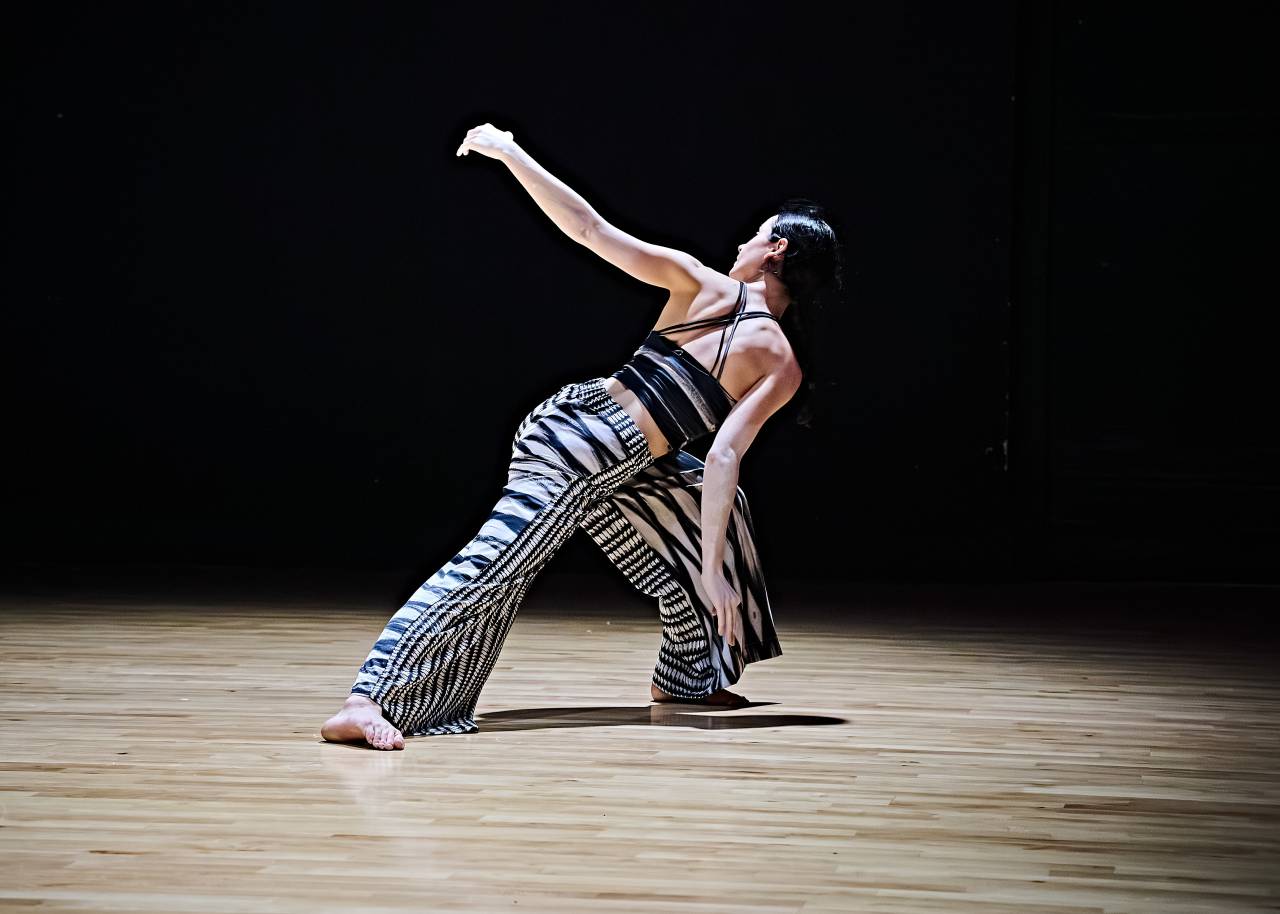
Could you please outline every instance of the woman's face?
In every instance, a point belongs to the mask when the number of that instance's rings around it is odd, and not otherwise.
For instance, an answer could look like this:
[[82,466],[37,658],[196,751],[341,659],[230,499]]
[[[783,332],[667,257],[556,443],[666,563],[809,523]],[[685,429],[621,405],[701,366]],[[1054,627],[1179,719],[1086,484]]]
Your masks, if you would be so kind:
[[775,214],[764,221],[751,239],[738,247],[738,256],[729,274],[739,271],[744,275],[735,278],[746,280],[753,280],[761,274],[761,267],[766,255],[777,250],[782,240],[770,242],[770,235],[777,218]]

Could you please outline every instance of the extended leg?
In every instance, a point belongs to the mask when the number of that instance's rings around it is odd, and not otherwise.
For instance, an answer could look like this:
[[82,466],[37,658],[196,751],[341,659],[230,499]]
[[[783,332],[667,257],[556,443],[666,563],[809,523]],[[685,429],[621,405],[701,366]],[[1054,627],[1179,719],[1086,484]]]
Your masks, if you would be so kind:
[[665,455],[618,487],[583,518],[582,526],[612,562],[640,592],[657,599],[663,634],[652,682],[667,694],[692,698],[707,696],[738,681],[746,664],[781,655],[755,541],[753,525],[744,491],[738,487],[726,532],[725,562],[729,580],[744,599],[739,609],[743,642],[731,646],[718,635],[716,623],[701,583],[701,491],[704,463],[684,450]]
[[476,732],[474,712],[481,689],[492,671],[527,587],[576,527],[583,503],[590,493],[585,481],[560,487],[554,494],[541,488],[541,480],[526,476],[518,490],[509,487],[473,540],[417,590],[389,621],[361,668],[352,690],[365,695],[382,706],[387,717],[409,736]]
[[528,586],[596,503],[653,460],[640,430],[603,388],[603,378],[569,385],[534,409],[522,422],[513,442],[511,465],[503,495],[471,542],[425,582],[388,622],[361,667],[351,691],[380,707],[387,721],[408,736],[474,732],[477,699],[492,670]]

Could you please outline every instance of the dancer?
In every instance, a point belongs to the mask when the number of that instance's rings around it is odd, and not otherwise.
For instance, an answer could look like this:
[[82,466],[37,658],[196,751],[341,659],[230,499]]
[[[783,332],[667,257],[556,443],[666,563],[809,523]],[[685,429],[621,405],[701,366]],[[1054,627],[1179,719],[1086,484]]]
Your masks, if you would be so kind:
[[[528,586],[574,530],[582,528],[638,590],[658,600],[663,637],[650,689],[653,701],[682,701],[737,708],[747,699],[728,690],[749,663],[781,655],[744,492],[737,485],[739,461],[765,422],[801,389],[804,361],[780,325],[786,309],[840,283],[840,247],[816,204],[790,200],[744,244],[727,276],[676,250],[640,241],[605,221],[583,198],[549,173],[515,142],[512,134],[487,123],[469,130],[456,155],[475,151],[505,163],[539,206],[566,235],[639,280],[671,291],[659,320],[629,362],[610,376],[569,383],[534,407],[517,425],[504,493],[474,538],[419,588],[392,617],[366,657],[344,706],[321,727],[324,740],[364,742],[377,749],[403,749],[405,736],[476,732],[474,710]],[[691,441],[714,432],[706,464],[681,449]]]

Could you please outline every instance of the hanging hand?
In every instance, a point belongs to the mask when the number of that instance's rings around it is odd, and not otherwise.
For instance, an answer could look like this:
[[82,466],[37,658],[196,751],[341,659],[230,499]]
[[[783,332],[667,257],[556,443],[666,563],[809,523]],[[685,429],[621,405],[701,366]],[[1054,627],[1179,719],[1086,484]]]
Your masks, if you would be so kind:
[[742,639],[740,614],[741,598],[737,591],[729,582],[721,572],[702,574],[702,582],[716,619],[718,634],[732,646],[741,644]]

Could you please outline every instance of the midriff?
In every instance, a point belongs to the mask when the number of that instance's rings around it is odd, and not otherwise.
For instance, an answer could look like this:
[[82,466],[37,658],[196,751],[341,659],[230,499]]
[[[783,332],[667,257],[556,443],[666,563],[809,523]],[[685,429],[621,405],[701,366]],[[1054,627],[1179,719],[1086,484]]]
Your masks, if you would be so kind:
[[617,378],[607,377],[604,385],[607,392],[636,423],[646,439],[651,453],[656,460],[670,452],[671,446],[637,396]]

